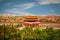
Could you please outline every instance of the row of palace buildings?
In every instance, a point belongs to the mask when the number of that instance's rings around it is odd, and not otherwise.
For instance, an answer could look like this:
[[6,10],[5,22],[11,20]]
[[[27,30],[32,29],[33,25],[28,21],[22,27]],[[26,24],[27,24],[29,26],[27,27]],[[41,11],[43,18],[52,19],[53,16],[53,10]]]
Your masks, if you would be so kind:
[[0,23],[21,23],[26,26],[32,25],[32,24],[36,26],[39,26],[40,22],[41,24],[48,23],[60,23],[60,16],[48,15],[50,16],[13,16],[11,17],[7,16],[9,17],[4,16],[0,18]]
[[42,22],[50,22],[48,21],[53,22],[60,22],[60,16],[57,16],[51,15],[49,16],[18,16],[6,17],[4,16],[0,18],[0,22],[23,22],[27,21],[30,22],[31,20],[31,22],[35,21]]

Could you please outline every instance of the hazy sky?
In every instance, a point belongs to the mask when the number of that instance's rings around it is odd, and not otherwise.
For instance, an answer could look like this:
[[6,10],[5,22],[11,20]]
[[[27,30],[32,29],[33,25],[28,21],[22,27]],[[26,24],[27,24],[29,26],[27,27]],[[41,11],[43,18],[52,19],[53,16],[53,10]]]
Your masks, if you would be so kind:
[[8,13],[6,14],[19,15],[47,15],[51,14],[60,15],[60,0],[0,0],[0,14],[4,14]]

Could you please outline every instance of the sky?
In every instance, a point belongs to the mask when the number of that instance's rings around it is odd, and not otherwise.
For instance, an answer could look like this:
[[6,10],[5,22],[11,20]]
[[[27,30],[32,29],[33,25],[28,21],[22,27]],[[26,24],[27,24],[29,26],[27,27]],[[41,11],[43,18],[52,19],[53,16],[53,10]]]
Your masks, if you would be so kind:
[[0,0],[0,14],[5,14],[18,15],[60,15],[60,0]]

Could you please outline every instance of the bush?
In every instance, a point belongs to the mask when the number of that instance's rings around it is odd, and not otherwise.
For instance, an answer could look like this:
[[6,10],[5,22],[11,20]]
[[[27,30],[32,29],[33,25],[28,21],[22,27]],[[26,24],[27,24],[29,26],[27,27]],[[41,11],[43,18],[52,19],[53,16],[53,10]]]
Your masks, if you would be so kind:
[[26,27],[22,30],[19,30],[16,25],[14,28],[14,26],[8,25],[0,25],[0,39],[2,40],[6,39],[4,40],[60,40],[60,29],[56,29],[50,28],[43,29],[39,27],[35,27],[34,31],[33,28],[34,27]]

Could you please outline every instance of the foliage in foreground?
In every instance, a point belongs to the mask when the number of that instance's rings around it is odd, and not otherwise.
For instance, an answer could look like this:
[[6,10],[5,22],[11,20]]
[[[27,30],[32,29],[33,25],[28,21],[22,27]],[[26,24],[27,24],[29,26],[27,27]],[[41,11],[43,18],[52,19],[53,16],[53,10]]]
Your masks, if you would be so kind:
[[60,29],[56,29],[50,28],[43,29],[39,27],[35,27],[33,31],[33,27],[26,27],[21,30],[18,29],[16,25],[16,27],[14,26],[4,25],[0,25],[0,39],[2,40],[6,39],[4,40],[60,40]]

